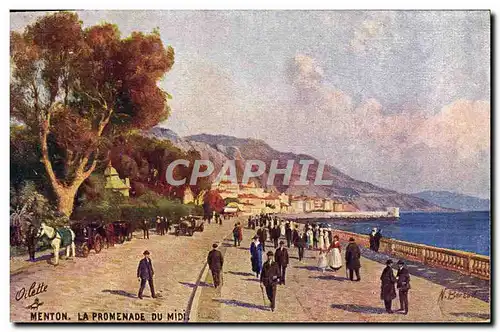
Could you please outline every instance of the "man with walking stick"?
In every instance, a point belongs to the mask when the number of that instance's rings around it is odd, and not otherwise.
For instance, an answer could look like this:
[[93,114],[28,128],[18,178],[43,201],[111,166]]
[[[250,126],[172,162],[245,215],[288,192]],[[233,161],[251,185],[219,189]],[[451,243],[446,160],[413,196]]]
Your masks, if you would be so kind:
[[260,280],[261,284],[261,289],[263,284],[267,292],[266,293],[268,298],[271,303],[270,307],[273,313],[276,307],[276,302],[275,304],[276,296],[277,285],[279,282],[280,276],[280,272],[277,264],[274,260],[274,255],[272,251],[269,251],[267,254],[268,260],[264,263],[261,274]]

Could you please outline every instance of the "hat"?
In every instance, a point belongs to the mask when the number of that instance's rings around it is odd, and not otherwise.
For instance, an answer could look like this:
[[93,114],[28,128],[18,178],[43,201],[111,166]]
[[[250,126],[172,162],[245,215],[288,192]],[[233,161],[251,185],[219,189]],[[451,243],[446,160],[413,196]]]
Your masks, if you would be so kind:
[[355,241],[353,237],[350,237],[349,240],[351,242]]
[[392,263],[394,262],[390,259],[386,261],[386,265],[394,264]]
[[216,243],[212,244],[213,249],[214,248],[217,248],[219,246],[217,245],[219,244]]
[[267,256],[274,256],[273,252],[272,251],[268,251],[267,254]]
[[147,250],[146,249],[143,253],[143,255],[148,255],[151,253]]
[[257,239],[258,237],[256,234],[253,238],[253,240]]
[[404,261],[400,260],[396,263],[399,265],[403,265],[406,263]]
[[282,239],[279,243],[280,245],[285,243],[284,242]]

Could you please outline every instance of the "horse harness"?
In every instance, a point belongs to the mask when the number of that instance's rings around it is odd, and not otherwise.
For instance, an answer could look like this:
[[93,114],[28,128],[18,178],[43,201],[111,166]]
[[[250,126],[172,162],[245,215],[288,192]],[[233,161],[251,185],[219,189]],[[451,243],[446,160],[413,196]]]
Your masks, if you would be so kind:
[[58,230],[55,228],[54,229],[54,236],[51,238],[48,237],[49,241],[55,240],[54,239],[57,237],[58,233],[61,238],[62,240],[62,237]]

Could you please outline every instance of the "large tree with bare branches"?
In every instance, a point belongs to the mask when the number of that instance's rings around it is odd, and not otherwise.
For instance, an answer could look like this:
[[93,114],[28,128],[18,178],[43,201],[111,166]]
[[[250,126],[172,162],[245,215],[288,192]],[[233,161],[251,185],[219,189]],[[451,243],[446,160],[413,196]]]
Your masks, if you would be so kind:
[[76,13],[58,12],[38,19],[34,24],[27,26],[23,33],[11,32],[11,83],[10,87],[11,107],[11,117],[25,125],[40,142],[40,158],[56,198],[58,210],[68,216],[72,213],[75,194],[82,183],[94,171],[105,142],[112,135],[130,130],[148,128],[167,118],[169,111],[167,104],[168,94],[158,87],[158,82],[175,62],[173,48],[164,46],[157,31],[147,34],[135,32],[126,38],[121,38],[118,28],[111,24],[103,24],[84,28]]

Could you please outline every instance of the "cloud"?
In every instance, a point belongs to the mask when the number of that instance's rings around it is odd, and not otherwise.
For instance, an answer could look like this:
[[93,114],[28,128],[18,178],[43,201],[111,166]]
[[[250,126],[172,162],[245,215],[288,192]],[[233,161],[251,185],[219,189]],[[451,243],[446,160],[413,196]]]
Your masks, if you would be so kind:
[[[375,98],[368,98],[355,105],[350,96],[330,85],[322,76],[323,70],[312,57],[302,55],[294,57],[296,78],[292,78],[297,106],[292,112],[303,116],[296,126],[289,140],[298,140],[311,151],[318,157],[330,159],[333,164],[338,166],[352,176],[381,185],[404,191],[411,192],[427,189],[439,189],[452,190],[458,188],[466,193],[479,194],[489,190],[490,106],[488,101],[456,100],[436,112],[399,110],[390,112]],[[304,134],[298,139],[296,132]]]
[[[246,98],[243,103],[233,80],[233,74],[222,68],[201,62],[178,68],[178,76],[191,78],[176,91],[176,84],[168,89],[174,96],[172,108],[177,117],[169,121],[169,126],[183,135],[204,132],[264,139],[276,149],[298,153],[306,153],[325,160],[355,178],[404,192],[415,192],[428,189],[449,190],[484,196],[489,190],[490,104],[485,101],[458,99],[437,110],[419,110],[411,105],[406,109],[390,110],[377,98],[365,98],[358,101],[348,93],[338,88],[327,79],[324,67],[312,56],[300,53],[292,57],[288,71],[288,82],[291,88],[282,93],[286,96],[279,101],[271,101],[259,98]],[[265,87],[249,88],[244,91],[247,96],[263,95]]]
[[380,45],[373,42],[379,39],[387,38],[390,34],[391,27],[395,18],[394,13],[387,12],[383,13],[372,14],[371,17],[367,18],[354,28],[353,32],[353,36],[350,42],[350,47],[353,52],[362,54],[370,49],[379,47]]

